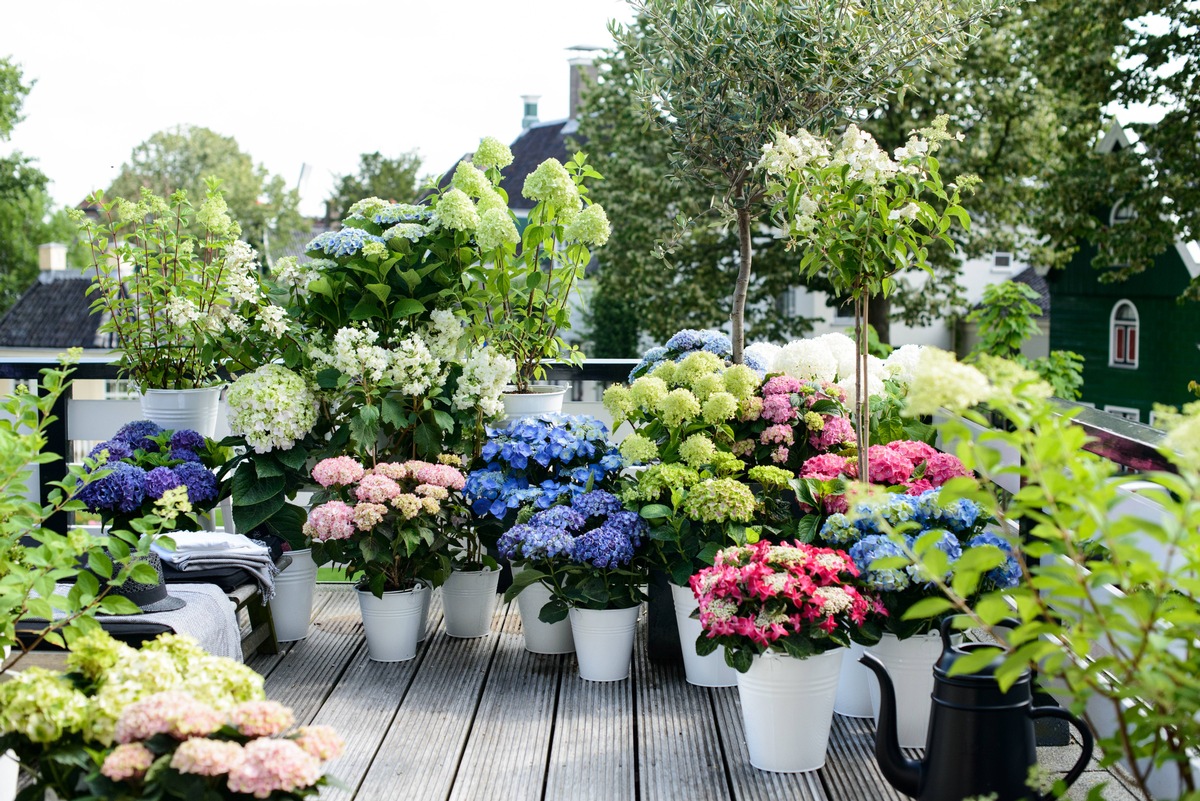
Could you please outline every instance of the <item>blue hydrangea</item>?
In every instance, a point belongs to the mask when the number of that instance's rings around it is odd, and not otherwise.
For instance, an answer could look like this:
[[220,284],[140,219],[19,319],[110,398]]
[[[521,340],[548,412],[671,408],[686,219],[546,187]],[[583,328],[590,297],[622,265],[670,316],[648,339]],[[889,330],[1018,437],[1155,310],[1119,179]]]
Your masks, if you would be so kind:
[[967,548],[988,545],[995,546],[1007,555],[1007,560],[1002,565],[987,572],[984,576],[984,586],[980,589],[1007,589],[1015,587],[1019,584],[1022,578],[1021,568],[1013,553],[1012,546],[1008,540],[992,532],[983,532],[970,539],[967,544]]
[[432,213],[429,208],[407,204],[393,204],[384,208],[373,217],[373,221],[380,226],[389,226],[403,222],[423,222],[430,219]]
[[758,373],[760,377],[765,377],[769,369],[769,365],[761,357],[754,353],[744,353],[743,354],[743,364]]
[[884,535],[874,534],[862,538],[849,549],[850,558],[861,571],[860,579],[866,586],[877,591],[898,592],[908,588],[912,584],[909,575],[903,568],[889,568],[871,569],[870,566],[877,560],[888,557],[896,557],[907,558],[903,549]]
[[133,451],[128,444],[119,440],[114,439],[107,442],[103,442],[94,447],[87,456],[92,459],[98,459],[102,452],[107,451],[107,465],[123,459],[132,457]]
[[173,433],[169,441],[169,446],[173,449],[189,450],[195,452],[202,451],[205,447],[205,437],[194,430],[188,429],[180,429]]
[[199,455],[193,451],[184,449],[172,448],[168,456],[172,460],[195,463],[200,463],[201,459]]
[[[952,533],[943,529],[932,529],[916,538],[910,538],[911,543],[930,534],[939,534],[939,539],[934,543],[934,547],[946,554],[948,561],[947,571],[942,580],[948,579],[953,574],[953,564],[961,557],[962,547],[957,537]],[[914,564],[907,567],[907,572],[914,583],[932,583],[932,579],[922,567]]]
[[384,243],[383,238],[371,234],[364,230],[356,228],[343,228],[336,231],[326,231],[309,242],[306,248],[308,252],[322,252],[329,256],[351,256],[360,252],[363,246],[368,242]]
[[635,513],[622,511],[611,515],[605,522],[575,538],[570,556],[573,561],[599,568],[617,568],[629,565],[641,543],[642,534],[646,528],[646,523]]
[[172,468],[162,466],[151,469],[146,475],[145,493],[147,498],[158,500],[167,490],[182,486],[182,482]]
[[163,433],[163,429],[151,421],[145,419],[128,423],[121,427],[114,436],[113,440],[123,442],[135,450],[140,449],[150,452],[157,452],[159,448],[157,443],[150,439]]
[[528,522],[535,525],[559,528],[569,532],[575,532],[586,524],[586,516],[571,506],[565,506],[559,505],[534,514]]
[[217,500],[218,494],[218,483],[215,474],[198,462],[189,461],[172,468],[175,475],[187,490],[189,502],[195,507],[211,504]]
[[497,546],[501,555],[510,559],[552,559],[556,557],[568,555],[573,545],[573,538],[570,533],[558,527],[535,524],[531,523],[517,525],[508,530],[500,539]]
[[78,491],[76,496],[90,511],[111,514],[129,514],[138,510],[144,501],[146,493],[146,471],[139,467],[123,462],[116,462],[104,468],[113,470],[108,476],[89,483]]
[[601,490],[594,490],[577,496],[572,502],[571,507],[585,517],[595,517],[608,516],[623,511],[623,506],[620,500],[614,494]]
[[825,521],[820,531],[819,536],[822,540],[836,547],[842,547],[855,542],[860,538],[861,533],[854,523],[849,520],[845,514],[836,513],[829,516]]
[[653,370],[656,366],[667,358],[668,354],[667,348],[660,346],[656,346],[651,348],[646,352],[641,360],[631,371],[627,380],[631,383],[639,377]]

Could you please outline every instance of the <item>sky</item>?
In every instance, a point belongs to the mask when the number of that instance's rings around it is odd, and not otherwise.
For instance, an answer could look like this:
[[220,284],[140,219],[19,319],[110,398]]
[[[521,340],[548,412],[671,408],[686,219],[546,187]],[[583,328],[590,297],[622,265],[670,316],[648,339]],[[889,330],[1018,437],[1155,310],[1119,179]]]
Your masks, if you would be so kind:
[[508,143],[521,132],[522,94],[540,94],[539,116],[541,120],[563,119],[568,113],[568,49],[574,46],[611,47],[607,21],[632,19],[625,0],[378,0],[374,3],[284,0],[123,0],[119,3],[42,0],[5,3],[0,19],[0,53],[22,66],[25,84],[36,81],[23,106],[24,117],[0,152],[19,151],[37,160],[57,204],[71,207],[115,178],[134,147],[158,131],[181,125],[203,126],[236,139],[241,149],[301,192],[301,211],[319,215],[336,176],[356,172],[361,153],[378,151],[390,157],[416,148],[428,173],[441,173],[488,134]]

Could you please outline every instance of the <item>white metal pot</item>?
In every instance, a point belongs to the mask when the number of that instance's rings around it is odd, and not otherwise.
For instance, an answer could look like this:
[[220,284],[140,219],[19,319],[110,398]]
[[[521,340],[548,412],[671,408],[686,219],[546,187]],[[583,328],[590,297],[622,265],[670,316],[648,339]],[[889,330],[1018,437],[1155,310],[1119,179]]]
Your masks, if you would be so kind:
[[580,677],[585,680],[600,682],[616,681],[628,678],[640,605],[628,608],[598,610],[571,608],[568,613],[578,661]]
[[[883,663],[895,687],[898,738],[901,748],[924,748],[926,745],[932,693],[934,684],[933,667],[943,653],[943,645],[938,631],[899,640],[894,634],[885,633],[879,643],[866,649]],[[879,684],[873,677],[869,684],[873,714],[877,724],[880,705]],[[961,639],[961,635],[956,635],[956,640]]]
[[843,659],[834,707],[834,713],[845,717],[860,718],[872,718],[876,715],[871,699],[871,688],[874,678],[868,668],[858,662],[866,649],[858,643],[852,643]]
[[766,771],[789,773],[814,771],[824,766],[832,720],[834,700],[844,649],[840,648],[800,660],[774,651],[755,656],[748,672],[738,674],[738,689],[749,756],[752,766]]
[[310,549],[301,549],[288,552],[292,559],[291,563],[275,577],[275,596],[269,604],[277,642],[290,642],[303,639],[308,636],[311,619],[317,569]]
[[382,662],[398,662],[415,658],[420,633],[423,623],[422,608],[431,590],[428,585],[420,584],[412,590],[384,592],[382,598],[377,598],[368,591],[357,590],[370,660]]
[[530,387],[527,393],[506,392],[501,394],[500,398],[505,410],[503,420],[509,420],[521,417],[543,414],[561,414],[566,388],[566,386],[535,385]]
[[11,750],[0,755],[0,801],[13,801],[17,795],[19,775],[19,765],[15,755]]
[[171,389],[144,389],[141,399],[142,414],[145,418],[168,430],[190,429],[210,438],[215,436],[218,409],[222,386],[204,388],[175,390]]
[[[525,649],[533,653],[544,654],[561,654],[574,652],[575,648],[570,621],[564,620],[554,623],[545,623],[539,619],[540,610],[550,599],[551,595],[549,589],[541,583],[536,583],[523,588],[516,598],[521,618]],[[520,570],[514,566],[514,576]]]
[[714,653],[702,657],[696,652],[695,644],[702,632],[699,620],[690,616],[699,607],[690,587],[670,583],[684,666],[686,681],[691,685],[710,687],[731,687],[737,685],[737,671],[725,662],[724,648],[718,648]]
[[483,570],[465,571],[452,570],[442,589],[443,610],[445,629],[448,636],[459,638],[474,638],[486,636],[490,633],[492,619],[495,607],[500,570],[488,568]]

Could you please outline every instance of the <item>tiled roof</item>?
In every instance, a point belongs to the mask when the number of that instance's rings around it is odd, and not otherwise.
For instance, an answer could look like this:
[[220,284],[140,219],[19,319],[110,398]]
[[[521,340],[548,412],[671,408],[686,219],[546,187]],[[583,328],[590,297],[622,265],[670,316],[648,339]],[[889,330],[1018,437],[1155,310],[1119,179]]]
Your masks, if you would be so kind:
[[1034,267],[1029,267],[1011,279],[1014,281],[1024,283],[1037,292],[1039,297],[1034,302],[1042,312],[1043,319],[1050,318],[1051,302],[1049,286],[1044,276],[1037,273]]
[[275,255],[275,259],[290,256],[296,257],[301,262],[310,260],[306,255],[306,245],[320,234],[331,229],[331,225],[324,219],[320,218],[310,219],[310,227],[302,229],[294,233],[290,238]]
[[66,348],[73,347],[96,348],[99,316],[90,314],[89,308],[91,300],[86,293],[91,279],[59,277],[52,281],[35,283],[0,320],[0,347],[23,347]]

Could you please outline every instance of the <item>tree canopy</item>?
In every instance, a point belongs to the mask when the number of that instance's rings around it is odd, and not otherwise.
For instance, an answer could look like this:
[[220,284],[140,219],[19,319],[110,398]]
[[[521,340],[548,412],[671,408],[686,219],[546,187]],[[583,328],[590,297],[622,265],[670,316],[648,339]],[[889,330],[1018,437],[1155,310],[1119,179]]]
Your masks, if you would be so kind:
[[296,189],[288,189],[282,176],[270,174],[264,166],[255,164],[250,155],[242,151],[233,137],[224,136],[204,127],[182,126],[158,132],[134,148],[130,158],[107,191],[107,196],[137,198],[143,185],[164,198],[182,188],[197,205],[205,196],[205,178],[213,176],[222,180],[221,186],[231,214],[242,227],[242,237],[261,250],[268,251],[285,243],[305,225],[298,210],[299,194]]
[[339,176],[328,200],[331,213],[338,219],[344,217],[350,206],[363,198],[377,197],[399,203],[415,202],[419,193],[419,172],[422,164],[418,151],[412,150],[393,158],[384,157],[379,151],[361,154],[358,174]]

